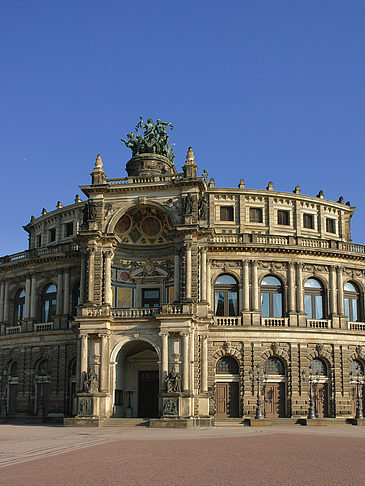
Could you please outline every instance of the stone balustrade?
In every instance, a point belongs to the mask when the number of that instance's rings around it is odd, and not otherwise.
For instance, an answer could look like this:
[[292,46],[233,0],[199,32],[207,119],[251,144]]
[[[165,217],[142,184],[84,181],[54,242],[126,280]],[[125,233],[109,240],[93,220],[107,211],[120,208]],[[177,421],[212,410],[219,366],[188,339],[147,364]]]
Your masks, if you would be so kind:
[[307,327],[319,329],[331,329],[332,327],[332,322],[331,320],[321,319],[307,319]]
[[262,326],[271,327],[287,327],[288,325],[288,319],[287,317],[275,318],[268,318],[266,317],[261,319],[261,324]]

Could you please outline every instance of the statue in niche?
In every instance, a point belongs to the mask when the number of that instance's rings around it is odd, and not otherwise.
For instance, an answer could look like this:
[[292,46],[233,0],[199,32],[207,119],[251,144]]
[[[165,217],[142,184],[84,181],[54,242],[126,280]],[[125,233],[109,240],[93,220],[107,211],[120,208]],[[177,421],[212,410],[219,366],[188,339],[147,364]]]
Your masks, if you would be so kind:
[[202,220],[207,220],[208,216],[208,206],[207,201],[205,196],[202,196],[199,207],[199,218]]
[[194,200],[190,193],[187,193],[189,194],[185,197],[184,204],[184,211],[186,215],[191,215],[193,211],[194,201]]
[[96,219],[96,205],[93,201],[89,201],[89,202],[85,204],[82,211],[83,215],[83,224],[86,224],[90,221],[95,221]]
[[177,393],[181,392],[181,377],[179,373],[177,372],[172,368],[165,381],[166,383],[166,392],[171,393]]
[[98,392],[98,381],[96,373],[92,370],[89,370],[85,375],[83,386],[84,392],[89,393],[93,393]]

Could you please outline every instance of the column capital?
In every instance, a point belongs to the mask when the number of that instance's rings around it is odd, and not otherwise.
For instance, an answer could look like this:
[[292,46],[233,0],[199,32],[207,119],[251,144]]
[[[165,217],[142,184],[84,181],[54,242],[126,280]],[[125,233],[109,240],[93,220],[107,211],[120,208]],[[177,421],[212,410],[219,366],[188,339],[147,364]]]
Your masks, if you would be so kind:
[[89,338],[89,334],[87,333],[84,333],[80,334],[80,339],[83,340],[87,340]]
[[201,254],[206,254],[207,253],[207,249],[204,245],[204,247],[200,247],[200,250]]
[[159,334],[160,337],[166,337],[164,336],[168,337],[169,336],[169,332],[167,331],[160,331]]
[[208,337],[208,335],[207,334],[204,334],[200,335],[200,336],[203,341],[207,341]]
[[188,331],[182,331],[180,332],[181,336],[185,337],[189,337],[190,336],[190,332]]
[[107,332],[99,333],[98,332],[98,337],[102,339],[104,338],[109,339],[110,337],[110,333],[111,335],[110,331],[105,331]]

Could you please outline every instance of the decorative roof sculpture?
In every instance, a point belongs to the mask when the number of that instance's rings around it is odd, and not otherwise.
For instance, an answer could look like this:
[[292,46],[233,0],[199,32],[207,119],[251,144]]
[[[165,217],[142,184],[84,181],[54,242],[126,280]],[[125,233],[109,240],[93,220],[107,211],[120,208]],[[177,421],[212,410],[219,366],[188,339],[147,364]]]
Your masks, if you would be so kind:
[[148,118],[146,123],[143,122],[142,116],[140,116],[140,120],[135,129],[136,132],[140,131],[144,134],[139,133],[135,134],[131,132],[127,134],[127,140],[121,139],[125,144],[129,148],[132,150],[132,156],[148,153],[165,156],[173,165],[175,157],[172,146],[173,144],[168,145],[169,135],[168,137],[167,126],[173,131],[173,125],[169,122],[163,122],[158,119],[154,125],[152,118]]

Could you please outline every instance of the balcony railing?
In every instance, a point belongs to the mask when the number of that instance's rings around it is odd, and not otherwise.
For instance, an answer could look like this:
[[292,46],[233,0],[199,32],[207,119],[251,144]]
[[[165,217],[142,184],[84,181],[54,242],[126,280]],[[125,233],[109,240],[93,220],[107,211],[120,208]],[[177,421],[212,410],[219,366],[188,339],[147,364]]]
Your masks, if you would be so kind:
[[261,324],[262,326],[271,327],[287,327],[288,325],[288,318],[283,317],[279,318],[266,318],[266,317],[261,319]]
[[21,333],[22,328],[19,324],[18,326],[14,326],[6,327],[5,330],[6,335],[12,335]]
[[230,316],[228,317],[214,316],[214,325],[221,326],[240,326],[242,321],[240,316]]
[[149,176],[139,177],[141,176],[136,177],[132,176],[123,178],[106,178],[105,181],[110,185],[122,185],[141,184],[161,182],[167,182],[181,179],[183,176],[183,172],[178,174],[168,175]]
[[319,319],[307,319],[307,327],[319,329],[331,329],[332,327],[332,322],[331,320]]
[[365,323],[356,322],[352,322],[348,321],[347,323],[347,327],[349,330],[364,331],[365,331]]
[[50,323],[35,323],[34,326],[34,330],[35,332],[39,332],[52,331],[53,329],[53,322],[48,322]]
[[56,245],[47,247],[39,248],[35,248],[30,250],[26,250],[12,255],[7,255],[0,258],[0,264],[15,262],[21,260],[28,258],[34,258],[50,254],[63,253],[77,251],[78,249],[78,245],[74,243],[61,243]]
[[136,318],[141,318],[150,317],[160,313],[161,309],[160,307],[155,307],[151,308],[127,308],[123,309],[119,308],[119,309],[115,308],[111,310],[111,316],[115,318],[131,319]]

